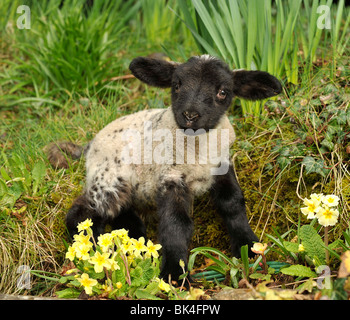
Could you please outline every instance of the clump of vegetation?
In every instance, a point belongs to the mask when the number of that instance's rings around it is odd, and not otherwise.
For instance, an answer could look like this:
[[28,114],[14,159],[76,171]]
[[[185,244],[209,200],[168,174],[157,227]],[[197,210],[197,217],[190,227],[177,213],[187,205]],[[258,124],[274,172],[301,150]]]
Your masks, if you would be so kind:
[[[92,96],[105,90],[105,81],[109,82],[113,76],[121,72],[121,64],[115,63],[116,55],[120,48],[121,43],[118,39],[125,26],[136,13],[140,6],[138,2],[110,1],[96,2],[90,9],[86,7],[86,1],[79,0],[77,1],[65,1],[60,9],[60,1],[43,1],[39,3],[27,3],[33,11],[30,31],[12,29],[12,33],[9,34],[11,40],[16,43],[17,54],[12,57],[10,64],[16,64],[16,68],[9,68],[2,76],[2,85],[11,92],[4,97],[3,103],[9,108],[17,104],[26,105],[36,103],[40,105],[47,104],[60,107],[61,103],[57,98],[69,99],[73,96]],[[18,7],[18,3],[8,4],[9,8]],[[36,88],[33,91],[27,88]]]
[[[69,288],[56,291],[56,295],[61,298],[66,298],[79,297],[83,289],[88,296],[95,295],[112,299],[124,297],[156,300],[165,295],[169,299],[185,298],[190,294],[182,288],[176,290],[172,285],[159,278],[160,271],[159,252],[161,245],[155,244],[149,239],[146,244],[143,236],[137,240],[128,236],[128,231],[124,229],[114,230],[112,232],[101,235],[96,240],[93,236],[91,227],[93,224],[90,219],[80,223],[77,227],[79,233],[74,236],[73,244],[69,246],[65,257],[74,263],[75,268],[67,269],[63,277],[56,280]],[[184,264],[182,260],[182,266],[184,269]]]
[[[339,197],[333,195],[313,194],[304,200],[304,205],[301,209],[301,213],[313,222],[303,225],[299,219],[298,227],[283,234],[276,233],[276,237],[267,233],[267,238],[271,241],[270,246],[266,243],[255,243],[251,250],[259,256],[254,263],[249,264],[247,245],[241,249],[241,259],[231,258],[219,250],[208,247],[200,247],[193,249],[189,261],[189,269],[193,268],[195,260],[198,254],[204,255],[210,261],[204,270],[208,270],[197,275],[199,279],[203,277],[225,280],[226,284],[236,288],[247,286],[252,288],[252,282],[257,286],[253,293],[252,297],[262,299],[292,299],[295,295],[306,292],[318,297],[325,296],[331,299],[347,300],[350,296],[350,254],[350,228],[343,232],[343,239],[339,238],[332,243],[328,243],[328,228],[337,224],[339,216]],[[291,276],[295,279],[293,289],[283,296],[270,289],[281,286],[281,275]],[[273,262],[267,262],[267,256],[271,256],[271,252],[277,253],[280,260],[289,262],[287,263]],[[292,237],[292,241],[285,241],[287,235]],[[320,233],[323,226],[324,234],[323,241]],[[330,271],[338,269],[337,274]],[[290,284],[282,282],[283,287]],[[320,226],[315,226],[316,220]],[[215,271],[210,273],[206,271]]]

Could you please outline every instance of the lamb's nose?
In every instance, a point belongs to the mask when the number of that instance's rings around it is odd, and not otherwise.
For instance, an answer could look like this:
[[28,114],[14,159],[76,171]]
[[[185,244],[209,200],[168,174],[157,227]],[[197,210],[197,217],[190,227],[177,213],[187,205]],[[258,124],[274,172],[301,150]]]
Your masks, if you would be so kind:
[[196,112],[192,112],[186,111],[184,112],[183,113],[183,114],[185,118],[188,122],[192,122],[196,120],[199,116],[200,115]]

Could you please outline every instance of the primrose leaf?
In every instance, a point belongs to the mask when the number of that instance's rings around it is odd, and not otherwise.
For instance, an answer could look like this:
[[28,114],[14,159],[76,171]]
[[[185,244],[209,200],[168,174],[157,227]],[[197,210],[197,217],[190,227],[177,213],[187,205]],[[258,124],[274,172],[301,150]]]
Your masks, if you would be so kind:
[[9,180],[11,180],[10,176],[8,174],[4,168],[2,166],[0,169],[0,173],[3,178],[8,181]]
[[40,182],[42,181],[46,174],[46,167],[44,162],[42,161],[38,161],[34,166],[31,173],[32,179],[34,180],[33,183],[33,194],[35,195],[39,186]]
[[59,297],[57,298],[66,299],[73,299],[78,298],[78,297],[80,294],[82,292],[74,288],[68,288],[60,291],[56,291],[55,294]]
[[119,270],[115,270],[112,274],[112,282],[115,283],[119,282],[124,283],[125,283],[125,275],[122,269],[117,269]]
[[42,161],[38,161],[34,166],[31,173],[33,179],[38,182],[42,180],[46,174],[46,167],[44,162]]
[[300,237],[302,241],[302,243],[308,256],[312,259],[314,259],[319,262],[320,265],[325,264],[325,250],[323,246],[323,242],[321,237],[312,226],[308,225],[305,225],[300,228]]
[[306,277],[313,278],[317,276],[315,272],[314,272],[308,267],[301,265],[293,265],[288,267],[287,267],[280,270],[281,273],[288,275],[300,277]]
[[0,197],[1,197],[8,193],[8,188],[5,182],[1,179],[0,180]]
[[300,244],[286,241],[283,241],[283,244],[286,249],[290,252],[297,253],[299,252],[299,245]]
[[157,297],[151,293],[146,290],[147,289],[142,289],[138,288],[140,289],[136,289],[135,294],[138,299],[156,300],[162,300],[162,299]]

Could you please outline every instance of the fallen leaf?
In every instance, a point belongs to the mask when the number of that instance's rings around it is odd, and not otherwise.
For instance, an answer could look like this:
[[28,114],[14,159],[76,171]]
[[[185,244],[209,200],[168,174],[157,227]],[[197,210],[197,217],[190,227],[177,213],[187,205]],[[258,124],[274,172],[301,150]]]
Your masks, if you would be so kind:
[[350,250],[347,250],[341,257],[341,264],[339,268],[338,274],[338,278],[344,278],[350,275]]

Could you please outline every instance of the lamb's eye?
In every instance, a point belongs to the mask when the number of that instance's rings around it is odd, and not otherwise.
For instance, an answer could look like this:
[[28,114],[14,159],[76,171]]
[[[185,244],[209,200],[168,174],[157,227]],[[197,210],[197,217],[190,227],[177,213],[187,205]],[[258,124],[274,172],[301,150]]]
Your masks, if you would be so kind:
[[175,92],[178,93],[180,90],[181,84],[180,83],[176,83],[174,87]]
[[217,94],[217,98],[220,100],[224,100],[226,98],[227,94],[227,92],[225,90],[221,89],[220,89]]

